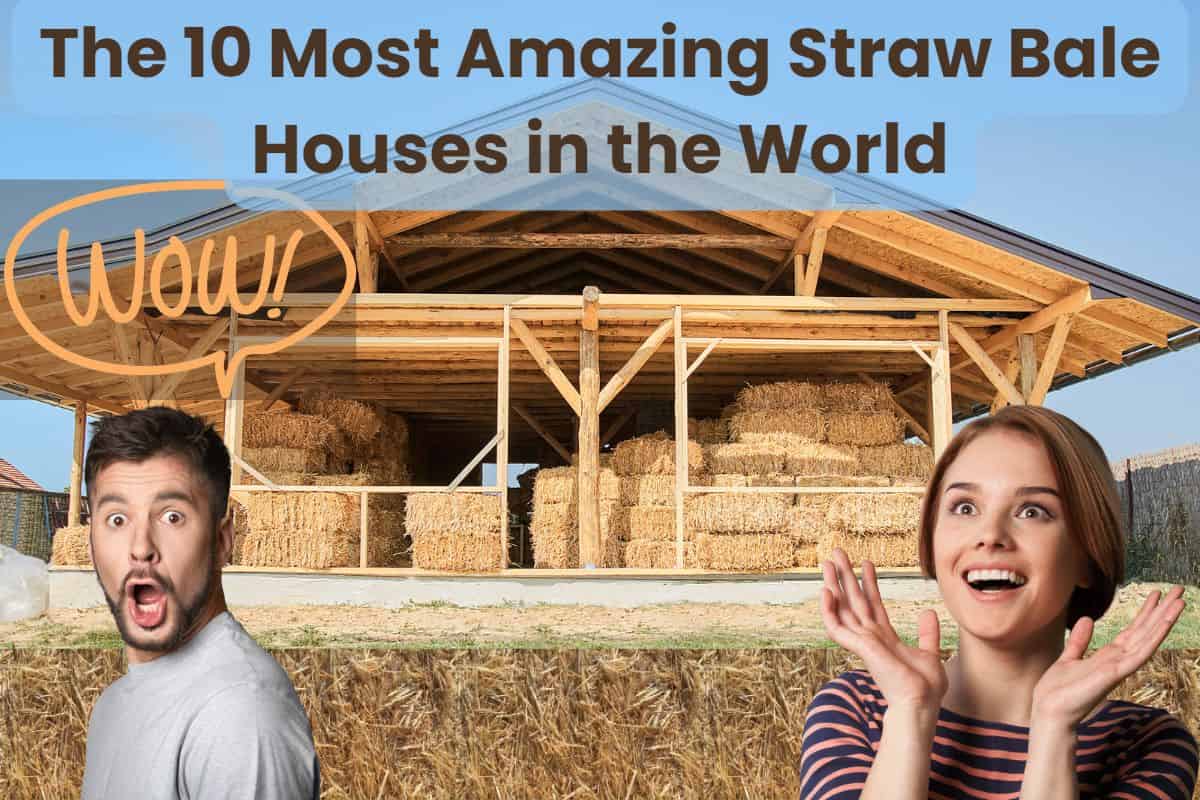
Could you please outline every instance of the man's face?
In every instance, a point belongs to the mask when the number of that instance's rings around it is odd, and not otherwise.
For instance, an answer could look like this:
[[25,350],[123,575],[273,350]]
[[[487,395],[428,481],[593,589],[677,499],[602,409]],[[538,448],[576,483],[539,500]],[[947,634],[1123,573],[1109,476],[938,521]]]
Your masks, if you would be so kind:
[[90,492],[94,500],[91,517],[91,549],[97,577],[133,662],[150,660],[179,646],[223,607],[219,571],[228,558],[232,544],[229,519],[224,519],[214,532],[207,480],[193,471],[186,460],[176,455],[158,455],[139,463],[127,461],[115,462],[99,470]]

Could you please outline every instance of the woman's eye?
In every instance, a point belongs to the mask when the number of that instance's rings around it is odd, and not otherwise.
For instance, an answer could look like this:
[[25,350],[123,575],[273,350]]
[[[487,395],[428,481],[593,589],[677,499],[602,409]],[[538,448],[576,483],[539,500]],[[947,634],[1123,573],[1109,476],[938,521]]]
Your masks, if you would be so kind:
[[976,510],[972,502],[966,501],[961,501],[952,504],[951,509],[951,514],[973,514]]
[[1018,518],[1029,519],[1048,519],[1052,517],[1047,510],[1040,506],[1034,505],[1026,505],[1021,508],[1018,513]]
[[109,515],[106,519],[106,524],[111,527],[120,527],[127,521],[123,514],[115,513]]

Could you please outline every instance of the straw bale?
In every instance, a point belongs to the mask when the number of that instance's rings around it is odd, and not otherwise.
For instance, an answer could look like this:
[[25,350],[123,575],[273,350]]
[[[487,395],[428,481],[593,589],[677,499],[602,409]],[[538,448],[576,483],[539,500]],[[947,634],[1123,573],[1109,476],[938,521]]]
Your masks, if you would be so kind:
[[619,498],[622,503],[629,506],[645,505],[674,506],[675,475],[671,474],[654,474],[656,475],[619,476]]
[[[654,433],[621,441],[613,451],[612,466],[619,475],[638,475],[662,473],[675,473],[675,442],[663,430]],[[698,473],[704,471],[704,454],[700,444],[691,440],[687,443],[689,472]]]
[[857,487],[883,487],[893,485],[892,481],[885,476],[865,475],[796,475],[794,485],[798,487],[822,487],[829,486],[836,487],[840,486]]
[[894,478],[899,477],[920,478],[923,483],[931,476],[934,466],[932,448],[923,444],[898,443],[874,447],[858,447],[857,452],[861,474],[884,475]]
[[[654,569],[676,569],[676,545],[674,541],[664,541],[637,539],[627,543],[624,548],[624,565],[631,568]],[[697,568],[694,543],[685,541],[684,546],[684,568]]]
[[[542,503],[576,503],[578,499],[578,475],[576,467],[556,467],[539,470],[534,484],[533,495],[535,506]],[[616,472],[610,468],[602,467],[599,476],[599,495],[601,500],[616,500],[620,495],[620,479]]]
[[550,568],[574,568],[579,566],[578,533],[576,506],[569,502],[551,503],[535,501],[530,527],[535,566]]
[[826,436],[826,417],[821,411],[805,409],[778,409],[761,411],[746,411],[735,414],[728,420],[731,441],[742,443],[798,443],[823,441]]
[[630,539],[630,511],[628,507],[615,502],[606,502],[601,505],[600,528],[602,538],[611,538],[624,541]]
[[[629,540],[675,541],[675,511],[674,507],[658,506],[633,506],[628,509],[629,519]],[[695,537],[691,525],[685,525],[684,538],[689,541]]]
[[833,444],[876,446],[902,442],[904,437],[905,423],[901,418],[891,411],[875,412],[831,412],[828,416],[828,441]]
[[700,419],[688,418],[688,438],[703,444],[723,443],[729,441],[728,419],[723,417],[714,419]]
[[231,556],[231,564],[240,565],[244,563],[244,541],[251,531],[248,512],[244,505],[236,500],[231,500],[230,509],[233,515],[233,546]]
[[[607,469],[612,468],[613,453],[607,452],[601,452],[599,455],[599,466],[603,469]],[[578,467],[578,453],[572,453],[570,466],[574,467]],[[658,433],[665,435],[661,431]]]
[[859,463],[853,448],[821,443],[799,443],[786,448],[785,471],[797,476],[820,475],[853,475],[859,471]]
[[903,534],[916,531],[919,521],[921,498],[913,493],[895,493],[891,494],[841,494],[831,502],[827,520],[832,528],[860,535],[885,534]]
[[686,515],[687,527],[703,533],[777,533],[785,529],[787,518],[787,509],[792,503],[792,496],[779,494],[734,494],[713,493],[695,495],[689,498],[686,504]]
[[[368,472],[355,472],[351,473],[312,476],[311,484],[321,486],[365,486],[388,485],[405,485],[406,481],[393,484],[389,481],[380,481],[381,476]],[[406,495],[393,493],[373,493],[368,495],[368,508],[384,510],[398,511],[403,509]],[[352,496],[357,503],[357,495]]]
[[769,383],[744,387],[737,395],[736,404],[741,412],[770,411],[796,409],[822,409],[824,405],[824,386],[820,383],[788,381]]
[[838,495],[832,494],[806,494],[796,497],[796,505],[787,508],[786,524],[782,532],[803,543],[817,544],[827,532],[829,525],[827,518],[830,505]]
[[787,452],[785,448],[777,445],[764,443],[747,444],[739,443],[707,445],[704,451],[704,458],[711,473],[739,473],[744,475],[776,473],[785,471]]
[[778,472],[774,473],[760,474],[721,473],[707,476],[705,483],[697,485],[708,485],[720,487],[752,487],[756,486],[771,487],[794,486],[794,478],[791,474]]
[[[278,486],[298,486],[317,485],[317,480],[324,476],[309,472],[273,470],[259,470],[274,484]],[[252,485],[263,485],[249,473],[243,472],[243,482]],[[258,467],[254,462],[248,462],[253,466]]]
[[793,565],[796,555],[796,542],[792,537],[779,534],[747,534],[725,535],[701,534],[696,543],[697,562],[702,569],[745,571],[765,571],[788,568]]
[[809,543],[797,540],[793,565],[797,567],[815,567],[819,566],[820,560],[820,546],[817,544]]
[[336,446],[339,431],[333,423],[321,416],[284,412],[248,412],[244,415],[242,435],[243,448],[285,447],[330,449]]
[[251,448],[243,448],[243,459],[250,465],[274,481],[274,473],[323,473],[328,467],[328,449],[321,447],[271,447]]
[[460,572],[488,572],[502,569],[504,557],[498,531],[494,533],[476,529],[465,529],[458,531],[438,530],[427,532],[413,539],[412,550],[412,561],[414,568]]
[[314,492],[269,492],[258,491],[246,493],[244,504],[248,513],[252,529],[256,534],[260,529],[289,530],[317,533],[348,529],[357,530],[359,522],[359,502],[357,496],[336,493]]
[[77,525],[59,528],[55,530],[52,541],[51,565],[63,566],[92,566],[89,550],[89,525]]
[[320,415],[332,421],[356,443],[360,445],[368,444],[380,431],[384,423],[383,413],[374,405],[355,400],[340,398],[326,388],[316,388],[308,391],[301,395],[299,403],[300,411],[307,414]]
[[859,381],[846,382],[836,381],[824,385],[824,409],[834,412],[857,412],[890,411],[892,407],[890,389],[886,384],[873,381],[869,384]]
[[845,551],[850,562],[857,567],[865,560],[869,560],[878,567],[907,567],[919,565],[918,536],[916,530],[901,534],[882,534],[860,535],[830,527],[826,535],[817,546],[820,560],[832,559],[833,548],[838,547]]
[[415,540],[427,533],[481,533],[494,534],[497,542],[501,531],[501,508],[498,496],[471,492],[435,492],[431,493],[415,493],[408,496],[406,521],[408,533]]
[[[330,493],[290,493],[254,492],[247,495],[244,504],[235,505],[234,563],[252,566],[282,566],[320,569],[359,565],[360,518],[359,501],[356,496]],[[368,563],[373,566],[392,566],[402,551],[403,524],[401,515],[395,511],[368,508]]]

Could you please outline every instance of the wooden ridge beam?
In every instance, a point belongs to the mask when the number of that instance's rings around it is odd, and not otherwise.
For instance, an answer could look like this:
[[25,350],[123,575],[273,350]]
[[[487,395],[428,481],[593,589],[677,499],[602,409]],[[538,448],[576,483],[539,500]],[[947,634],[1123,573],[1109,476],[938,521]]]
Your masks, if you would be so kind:
[[726,248],[749,249],[753,248],[788,249],[791,245],[777,237],[752,234],[665,234],[601,233],[541,233],[498,232],[494,233],[448,233],[406,234],[391,237],[391,242],[398,246],[417,248],[516,248],[524,249],[571,248],[603,249],[612,248]]

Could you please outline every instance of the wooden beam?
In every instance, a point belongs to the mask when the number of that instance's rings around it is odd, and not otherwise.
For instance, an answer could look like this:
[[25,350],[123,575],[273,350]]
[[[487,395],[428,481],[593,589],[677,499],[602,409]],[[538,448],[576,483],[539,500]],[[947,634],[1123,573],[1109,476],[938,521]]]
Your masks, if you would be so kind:
[[373,219],[368,211],[359,211],[373,245],[400,283],[402,290],[407,291],[408,285],[406,276],[393,257],[388,251],[387,244]]
[[[1020,375],[1020,355],[1015,349],[1010,355],[1004,371],[1006,380],[1014,386]],[[1008,405],[1008,401],[1006,395],[998,390],[990,405],[990,413],[994,414],[1002,408]]]
[[71,527],[80,525],[82,503],[81,490],[84,462],[84,448],[87,418],[87,405],[85,401],[76,401],[74,415],[73,442],[73,455],[70,475],[67,525]]
[[628,423],[632,419],[636,416],[637,410],[637,406],[631,406],[620,414],[620,416],[604,431],[600,438],[600,446],[602,447],[608,444]]
[[1058,365],[1075,315],[1063,315],[1056,322],[1034,384],[1028,397],[1028,402],[1033,405],[1042,405],[1057,372]]
[[1006,398],[1012,405],[1023,405],[1025,401],[1024,396],[1007,378],[1002,370],[982,348],[966,329],[953,322],[948,322],[949,333],[964,351],[977,365],[988,379]]
[[939,346],[935,352],[934,358],[936,369],[931,370],[931,421],[934,455],[935,462],[946,449],[952,436],[952,420],[953,414],[949,349],[949,333],[948,312],[940,312],[939,317]]
[[819,279],[827,234],[827,228],[818,228],[813,234],[807,259],[808,263],[803,275],[803,285],[797,284],[796,294],[810,297],[814,296]]
[[[511,407],[529,426],[533,430],[553,449],[563,458],[565,464],[571,465],[571,455],[565,446],[560,443],[548,429],[539,422],[535,414],[522,404],[514,402]],[[600,445],[603,446],[603,440]]]
[[307,373],[309,367],[301,366],[291,371],[281,382],[274,387],[263,401],[260,410],[264,412],[270,409],[292,386],[297,380]]
[[116,414],[123,414],[130,410],[127,406],[122,405],[119,401],[102,399],[94,393],[83,394],[77,388],[73,388],[0,364],[0,378],[22,385],[35,392],[43,392],[59,396],[65,400],[77,402],[83,400],[96,409]]
[[[226,447],[230,454],[237,457],[231,464],[231,484],[241,484],[242,469],[238,460],[242,455],[242,430],[245,402],[245,362],[243,361],[239,366],[234,377],[232,388],[226,401],[223,434]],[[228,358],[232,359],[238,347],[238,316],[231,308],[229,323],[229,339]]]
[[[590,329],[588,323],[590,315],[594,320],[594,308],[598,294],[594,286],[584,289],[584,312],[580,332],[580,370],[579,387],[580,405],[578,443],[579,550],[581,566],[591,568],[599,565],[601,558],[599,485],[599,402],[600,389],[598,324]],[[591,315],[588,310],[589,305],[593,307]]]
[[793,276],[794,294],[797,296],[803,296],[803,292],[807,268],[805,254],[801,253],[796,253],[793,257]]
[[665,320],[650,335],[628,360],[610,379],[600,393],[598,413],[602,412],[636,375],[649,358],[655,354],[665,339],[673,331],[673,320]]
[[377,293],[378,281],[378,257],[371,245],[369,226],[369,214],[364,210],[358,210],[355,214],[354,232],[355,250],[355,256],[358,280],[357,290],[361,293]]
[[[114,323],[111,327],[114,349],[121,364],[131,367],[137,363],[137,359],[134,353],[134,345],[130,340],[124,325]],[[144,384],[138,376],[125,375],[124,380],[129,390],[132,404],[134,408],[145,408],[148,400]]]
[[[211,323],[187,351],[182,360],[186,361],[201,357],[206,354],[215,342],[228,331],[229,320],[222,318]],[[189,374],[185,372],[177,372],[164,377],[148,401],[148,405],[159,405],[172,397],[179,385]]]
[[688,447],[689,443],[687,381],[687,349],[682,330],[682,308],[676,305],[672,320],[674,335],[674,370],[675,378],[674,395],[675,441],[674,526],[676,550],[676,568],[681,570],[684,566],[684,494],[689,482],[688,465]]
[[456,490],[462,482],[499,443],[502,433],[501,431],[497,431],[495,435],[484,445],[448,486],[446,491],[452,492]]
[[509,565],[509,535],[507,494],[508,490],[508,466],[510,435],[510,358],[511,344],[510,339],[511,307],[506,305],[504,309],[503,330],[498,356],[497,400],[497,430],[499,437],[496,452],[496,475],[500,509],[500,555],[499,564],[506,569]]
[[582,308],[581,325],[584,330],[593,331],[597,331],[599,322],[599,301],[600,293],[597,287],[593,286],[588,286],[584,288],[582,295]]
[[553,358],[540,343],[521,319],[512,318],[510,322],[511,330],[515,333],[533,357],[535,361],[577,416],[581,414],[580,394],[562,372]]
[[1037,367],[1036,343],[1033,334],[1020,334],[1017,339],[1020,364],[1021,390],[1022,397],[1027,397],[1031,395],[1036,378]]
[[786,241],[774,236],[750,234],[691,234],[581,233],[497,232],[493,233],[449,233],[407,234],[390,237],[390,241],[397,246],[417,248],[514,248],[527,249],[565,248],[601,249],[622,248],[666,248],[689,249],[697,248],[774,249],[788,249],[792,246]]

